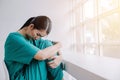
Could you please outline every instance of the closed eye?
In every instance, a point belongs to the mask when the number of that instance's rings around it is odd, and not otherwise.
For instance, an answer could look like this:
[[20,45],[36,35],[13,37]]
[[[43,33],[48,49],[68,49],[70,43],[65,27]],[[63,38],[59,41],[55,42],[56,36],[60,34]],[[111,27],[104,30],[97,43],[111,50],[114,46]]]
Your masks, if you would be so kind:
[[40,35],[42,34],[37,33],[37,36],[43,37],[45,36]]

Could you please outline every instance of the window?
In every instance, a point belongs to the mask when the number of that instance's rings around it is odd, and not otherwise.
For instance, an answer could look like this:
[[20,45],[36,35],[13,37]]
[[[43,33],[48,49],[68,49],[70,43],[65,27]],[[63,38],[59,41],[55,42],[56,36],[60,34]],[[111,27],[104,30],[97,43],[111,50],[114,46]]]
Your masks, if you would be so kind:
[[118,0],[98,0],[98,10],[99,14],[103,13],[116,8],[118,7]]
[[88,0],[83,6],[83,16],[84,18],[83,19],[84,21],[94,17],[94,0]]
[[75,41],[74,43],[75,51],[82,54],[91,55],[109,56],[110,57],[120,58],[120,23],[120,1],[118,0],[73,0],[74,5],[72,5],[72,9],[71,16],[72,16],[71,23],[74,23],[71,25],[73,30]]

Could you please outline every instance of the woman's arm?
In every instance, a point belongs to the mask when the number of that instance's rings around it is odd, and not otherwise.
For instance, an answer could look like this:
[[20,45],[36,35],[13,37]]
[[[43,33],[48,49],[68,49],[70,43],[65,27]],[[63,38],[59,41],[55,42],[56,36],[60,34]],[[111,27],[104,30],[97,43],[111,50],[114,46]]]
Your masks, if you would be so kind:
[[62,61],[62,55],[60,51],[56,52],[58,53],[58,55],[51,57],[52,61],[48,62],[48,64],[51,68],[55,68],[60,65],[60,64]]
[[49,58],[53,56],[59,51],[62,46],[61,43],[56,43],[55,45],[51,46],[37,52],[37,53],[34,57],[34,59],[40,60],[44,60]]

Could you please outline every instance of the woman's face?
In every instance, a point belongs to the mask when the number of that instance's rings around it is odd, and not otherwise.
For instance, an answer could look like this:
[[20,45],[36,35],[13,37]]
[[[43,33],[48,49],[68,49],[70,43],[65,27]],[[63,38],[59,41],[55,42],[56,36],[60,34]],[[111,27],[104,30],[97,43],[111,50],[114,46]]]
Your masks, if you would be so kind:
[[29,35],[29,38],[33,38],[34,40],[38,39],[47,35],[46,30],[41,30],[35,29],[33,24],[30,24],[27,29],[27,33],[26,31],[28,37]]
[[46,30],[41,30],[33,29],[31,32],[31,36],[34,40],[38,39],[47,35]]

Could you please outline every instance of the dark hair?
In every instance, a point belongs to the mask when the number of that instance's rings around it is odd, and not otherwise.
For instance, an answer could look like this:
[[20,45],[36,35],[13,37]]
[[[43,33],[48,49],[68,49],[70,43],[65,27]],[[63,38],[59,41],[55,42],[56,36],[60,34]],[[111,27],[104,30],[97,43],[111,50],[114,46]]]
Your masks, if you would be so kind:
[[51,25],[51,20],[46,16],[39,16],[35,17],[32,17],[28,19],[25,23],[20,29],[21,29],[30,25],[30,24],[34,24],[34,29],[42,30],[46,30],[47,32],[47,34],[49,34],[51,30],[52,26]]

